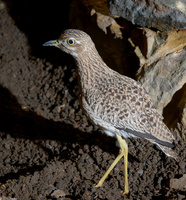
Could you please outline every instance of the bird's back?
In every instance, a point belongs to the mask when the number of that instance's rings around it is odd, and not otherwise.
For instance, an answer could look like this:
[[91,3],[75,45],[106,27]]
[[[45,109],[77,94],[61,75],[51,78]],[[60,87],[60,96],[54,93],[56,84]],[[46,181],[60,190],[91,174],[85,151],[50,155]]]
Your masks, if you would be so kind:
[[[107,127],[109,123],[112,127],[110,131],[117,131],[125,137],[141,137],[146,139],[161,146],[167,146],[169,150],[171,148],[174,137],[162,120],[162,116],[158,114],[150,98],[143,87],[139,83],[132,79],[125,76],[119,74],[113,70],[109,70],[109,73],[105,72],[98,72],[98,75],[94,77],[95,82],[92,81],[91,89],[87,90],[85,98],[86,99],[86,103],[89,107],[89,112],[92,111],[91,118],[94,123],[100,124],[100,120],[102,120],[101,127],[108,133],[109,129],[108,131]],[[97,118],[92,119],[93,114]],[[164,153],[168,154],[167,152]]]

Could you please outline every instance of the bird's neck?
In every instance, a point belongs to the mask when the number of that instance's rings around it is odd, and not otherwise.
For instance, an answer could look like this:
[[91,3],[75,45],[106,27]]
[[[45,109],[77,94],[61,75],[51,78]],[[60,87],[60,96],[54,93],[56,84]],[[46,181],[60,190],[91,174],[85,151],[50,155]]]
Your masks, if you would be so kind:
[[106,77],[110,76],[112,74],[112,70],[106,65],[100,56],[97,52],[94,52],[94,53],[86,55],[80,55],[76,61],[78,69],[78,73],[80,81],[82,93],[86,96],[86,95],[90,90],[91,89],[96,89],[99,83],[101,82],[100,79]]

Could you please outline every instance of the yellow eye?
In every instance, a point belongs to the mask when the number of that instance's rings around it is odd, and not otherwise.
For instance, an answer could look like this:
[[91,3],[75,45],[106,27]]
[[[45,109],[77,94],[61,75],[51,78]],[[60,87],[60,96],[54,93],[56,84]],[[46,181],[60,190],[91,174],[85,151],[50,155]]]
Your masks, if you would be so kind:
[[75,44],[75,40],[73,39],[68,39],[67,42],[69,45],[74,45]]

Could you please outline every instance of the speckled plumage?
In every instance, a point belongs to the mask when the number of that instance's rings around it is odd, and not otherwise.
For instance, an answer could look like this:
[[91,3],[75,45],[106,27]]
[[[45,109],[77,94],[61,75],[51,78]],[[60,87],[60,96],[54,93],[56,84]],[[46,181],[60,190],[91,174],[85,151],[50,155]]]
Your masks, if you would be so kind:
[[94,123],[104,130],[105,133],[111,136],[119,135],[125,138],[136,137],[141,137],[157,144],[167,155],[176,159],[176,155],[171,148],[174,137],[162,120],[162,117],[159,115],[154,107],[150,98],[143,87],[136,81],[128,77],[122,75],[114,71],[107,66],[99,55],[89,35],[88,35],[82,31],[74,29],[69,29],[64,32],[57,41],[49,41],[49,43],[45,43],[46,46],[51,45],[55,46],[72,55],[77,63],[80,87],[79,87],[81,94],[81,104],[87,115]]
[[[87,115],[95,124],[99,126],[110,136],[114,136],[116,133],[126,138],[131,137],[142,137],[147,139],[163,148],[163,146],[172,147],[172,144],[174,137],[162,120],[162,117],[159,115],[154,107],[150,98],[143,87],[136,81],[128,77],[122,75],[114,71],[107,66],[99,55],[90,37],[82,31],[74,29],[69,29],[64,32],[59,39],[58,42],[63,42],[63,44],[59,44],[58,47],[70,54],[75,58],[78,68],[78,72],[80,80],[80,89],[82,96],[82,105]],[[68,38],[75,40],[76,44],[68,48],[66,41]],[[168,147],[169,152],[166,149],[165,153],[170,156],[175,157],[174,152]]]

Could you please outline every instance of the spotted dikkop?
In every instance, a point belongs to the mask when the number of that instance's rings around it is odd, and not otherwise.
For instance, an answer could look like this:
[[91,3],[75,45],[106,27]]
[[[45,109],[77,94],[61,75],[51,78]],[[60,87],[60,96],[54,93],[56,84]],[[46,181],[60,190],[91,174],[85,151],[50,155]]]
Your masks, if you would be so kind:
[[45,43],[44,46],[54,46],[59,48],[63,51],[73,56],[77,65],[79,81],[79,88],[81,95],[81,105],[87,116],[90,120],[104,131],[107,135],[118,138],[120,149],[119,154],[115,160],[101,179],[96,186],[97,187],[101,186],[110,172],[121,158],[124,157],[125,186],[122,193],[126,195],[129,191],[128,186],[128,174],[127,170],[128,160],[128,147],[124,138],[137,137],[144,138],[159,146],[162,151],[167,155],[176,159],[176,155],[172,149],[174,137],[162,120],[162,116],[159,115],[152,103],[150,98],[143,87],[136,81],[128,77],[124,76],[109,68],[104,62],[97,51],[95,46],[89,35],[82,31],[74,29],[69,29],[64,31],[58,40],[53,40]]

